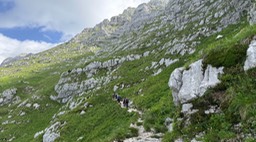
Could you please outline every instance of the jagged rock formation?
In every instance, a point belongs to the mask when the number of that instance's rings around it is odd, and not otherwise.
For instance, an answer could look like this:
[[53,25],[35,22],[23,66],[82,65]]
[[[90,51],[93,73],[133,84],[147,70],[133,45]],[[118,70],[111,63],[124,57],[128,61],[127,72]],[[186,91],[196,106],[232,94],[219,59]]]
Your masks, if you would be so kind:
[[246,71],[252,68],[256,67],[256,41],[254,40],[249,46],[248,50],[247,51],[247,58],[244,65],[244,70]]
[[208,65],[205,71],[204,71],[202,67],[203,65],[202,60],[200,60],[190,65],[188,71],[183,68],[178,68],[174,70],[170,77],[168,85],[172,89],[172,93],[174,104],[177,104],[176,105],[185,103],[195,98],[200,97],[202,96],[209,87],[213,87],[220,82],[218,78],[218,75],[223,73],[223,67],[219,68],[215,68],[210,65]]

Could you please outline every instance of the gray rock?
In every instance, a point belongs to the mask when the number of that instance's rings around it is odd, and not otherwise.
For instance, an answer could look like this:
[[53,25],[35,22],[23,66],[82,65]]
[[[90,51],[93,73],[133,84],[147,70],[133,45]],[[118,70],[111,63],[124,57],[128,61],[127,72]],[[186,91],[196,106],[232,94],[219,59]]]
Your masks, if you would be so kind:
[[168,118],[165,119],[165,123],[164,124],[167,128],[169,132],[172,132],[173,130],[173,126],[172,122],[173,124],[173,119],[172,119],[168,117]]
[[14,89],[8,89],[3,92],[2,95],[5,100],[11,100],[14,96],[16,94],[17,88],[12,88]]
[[45,132],[43,136],[43,142],[54,142],[56,138],[57,139],[59,136],[60,138],[60,132],[59,134],[58,130],[61,125],[61,123],[59,122],[57,122],[55,123],[48,128],[45,129]]
[[193,105],[190,103],[188,104],[184,104],[183,103],[181,112],[185,114],[190,113],[192,110]]
[[251,25],[256,24],[256,3],[254,2],[251,6],[250,10],[249,11],[249,21]]
[[15,96],[17,92],[17,88],[11,88],[13,89],[8,89],[4,91],[3,90],[2,96],[0,93],[0,105],[3,105],[11,103],[17,103],[20,99],[17,95],[15,98]]
[[113,89],[114,92],[116,92],[119,87],[116,85],[115,85]]
[[253,40],[249,46],[248,50],[247,51],[247,56],[244,66],[244,70],[246,71],[252,68],[256,67],[256,42],[254,39],[254,42]]
[[179,92],[181,88],[183,82],[182,79],[184,68],[178,68],[174,70],[171,75],[169,80],[168,85],[172,90],[173,102],[174,100],[175,105],[178,105],[180,101],[179,96]]
[[167,67],[173,64],[178,61],[180,60],[178,59],[173,59],[175,60],[169,59],[165,59],[165,66]]
[[202,60],[200,60],[190,65],[188,71],[183,68],[178,68],[174,70],[170,77],[168,85],[172,89],[172,93],[174,104],[177,105],[180,103],[185,103],[195,98],[200,97],[203,95],[208,88],[213,87],[220,82],[218,78],[218,74],[223,74],[223,67],[219,68],[215,68],[210,65],[208,65],[204,73],[203,71],[202,64]]
[[34,136],[34,138],[36,138],[44,133],[44,130],[37,132]]
[[40,105],[38,103],[34,103],[33,105],[34,109],[39,109]]

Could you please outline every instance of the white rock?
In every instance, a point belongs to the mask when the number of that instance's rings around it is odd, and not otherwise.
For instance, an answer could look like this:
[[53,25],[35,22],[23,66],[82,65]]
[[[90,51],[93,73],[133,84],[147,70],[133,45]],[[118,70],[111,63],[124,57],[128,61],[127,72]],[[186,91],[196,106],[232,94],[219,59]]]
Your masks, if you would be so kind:
[[174,104],[177,105],[180,103],[185,103],[195,98],[200,97],[203,95],[208,88],[213,87],[220,82],[218,78],[218,74],[223,74],[223,67],[218,68],[218,69],[213,67],[210,65],[208,65],[204,73],[203,71],[202,64],[202,60],[200,60],[190,65],[188,70],[184,70],[184,68],[178,68],[174,70],[170,77],[168,85],[172,89],[172,93]]
[[178,105],[179,103],[179,92],[182,85],[182,76],[184,69],[185,68],[178,68],[174,70],[171,75],[169,80],[168,85],[172,90],[173,102],[174,100],[175,105]]
[[165,59],[163,57],[159,62],[160,65],[163,65],[165,63]]
[[184,103],[190,100],[199,96],[199,88],[200,84],[203,79],[202,64],[202,60],[200,60],[190,65],[190,69],[183,72],[182,79],[182,85],[180,90],[179,91],[179,98],[182,103]]
[[37,103],[33,104],[34,109],[37,109],[41,106]]
[[34,138],[36,138],[44,133],[44,130],[37,132],[34,136]]
[[167,119],[166,117],[165,123],[164,123],[170,133],[171,132],[173,131],[173,126],[172,122],[173,124],[173,119],[172,119],[168,117]]
[[29,108],[33,105],[29,103],[28,102],[25,106]]
[[246,71],[252,68],[256,67],[256,42],[254,39],[254,42],[253,40],[249,46],[248,50],[247,51],[247,58],[244,65],[244,70]]
[[143,54],[144,58],[145,57],[149,56],[149,53],[151,52],[147,51],[144,53]]
[[152,62],[152,64],[150,68],[152,69],[153,68],[157,68],[157,64],[159,63],[156,62]]
[[86,114],[85,113],[85,111],[83,109],[80,113],[80,115]]
[[208,66],[204,73],[204,78],[202,82],[200,84],[200,96],[202,96],[206,90],[210,87],[214,87],[216,84],[220,83],[220,79],[219,81],[218,76],[219,74],[223,74],[223,70],[224,68],[222,67],[218,68],[218,69],[213,67],[210,65],[208,65]]
[[11,100],[16,93],[17,89],[15,88],[11,89],[8,89],[3,92],[2,95],[4,98],[4,99]]
[[155,76],[161,73],[162,71],[161,67],[160,69],[157,69],[159,70],[152,75]]
[[60,116],[65,114],[66,112],[67,111],[62,111],[60,112],[56,115]]
[[114,92],[116,92],[119,87],[116,85],[115,85],[113,89]]
[[179,59],[175,59],[173,60],[169,59],[165,59],[165,65],[166,67],[170,66],[170,65],[175,63],[175,62],[179,61]]
[[82,140],[84,137],[80,137],[76,140],[78,141]]
[[216,38],[216,40],[223,38],[223,35],[218,35]]
[[10,123],[9,122],[7,119],[6,121],[2,122],[2,125],[6,125]]
[[43,136],[43,142],[54,142],[56,138],[57,139],[59,136],[60,138],[60,133],[58,132],[57,131],[61,124],[59,123],[61,122],[57,122],[55,123],[48,128],[45,129],[45,134]]
[[185,114],[191,112],[193,106],[190,102],[189,104],[184,104],[183,103],[181,112]]
[[20,115],[20,116],[24,116],[26,113],[25,112],[21,112]]

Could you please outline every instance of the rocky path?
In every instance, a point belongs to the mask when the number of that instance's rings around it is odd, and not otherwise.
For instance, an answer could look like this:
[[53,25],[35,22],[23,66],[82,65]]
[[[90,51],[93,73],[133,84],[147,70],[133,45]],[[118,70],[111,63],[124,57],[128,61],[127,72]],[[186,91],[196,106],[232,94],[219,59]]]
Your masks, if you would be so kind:
[[[123,142],[161,142],[162,139],[160,138],[153,138],[154,136],[157,137],[161,137],[162,135],[161,133],[147,132],[145,130],[143,126],[144,125],[137,125],[139,122],[139,124],[143,124],[142,115],[143,114],[142,111],[136,109],[131,106],[130,107],[128,110],[129,113],[134,112],[138,113],[139,115],[139,117],[136,123],[134,123],[130,124],[131,129],[132,128],[134,128],[138,129],[138,136],[136,137],[134,137],[123,140]],[[122,108],[122,105],[121,106]]]

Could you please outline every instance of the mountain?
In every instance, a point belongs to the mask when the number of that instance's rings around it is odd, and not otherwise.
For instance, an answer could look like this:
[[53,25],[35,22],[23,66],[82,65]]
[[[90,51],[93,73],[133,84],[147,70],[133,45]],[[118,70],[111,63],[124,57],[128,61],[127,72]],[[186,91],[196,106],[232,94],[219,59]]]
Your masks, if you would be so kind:
[[[229,142],[238,141],[256,141],[256,119],[255,102],[256,82],[255,78],[256,70],[256,18],[256,4],[254,0],[232,0],[228,1],[216,0],[203,1],[195,0],[152,0],[148,3],[144,3],[135,8],[129,8],[119,15],[103,21],[92,28],[86,28],[79,34],[69,41],[49,50],[40,53],[5,61],[0,68],[0,133],[0,141],[33,142],[39,141],[48,142],[71,142],[75,141],[96,142],[122,141],[127,142],[172,142],[225,141]],[[117,94],[123,98],[129,98],[129,108],[120,105],[113,97]]]

